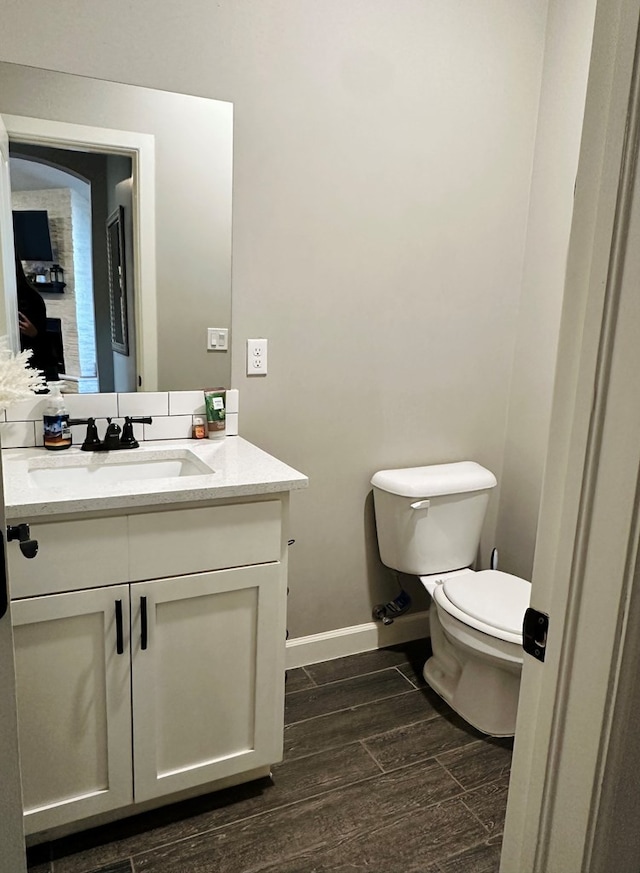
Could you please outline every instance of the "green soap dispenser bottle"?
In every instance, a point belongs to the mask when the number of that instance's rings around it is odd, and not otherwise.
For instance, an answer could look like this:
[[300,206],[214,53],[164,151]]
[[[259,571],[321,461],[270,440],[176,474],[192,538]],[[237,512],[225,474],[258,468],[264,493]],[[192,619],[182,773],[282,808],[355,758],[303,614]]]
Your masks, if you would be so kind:
[[69,415],[60,389],[64,383],[58,382],[49,382],[48,386],[50,390],[50,394],[43,418],[44,448],[51,450],[61,450],[70,448],[72,441],[71,430],[69,424]]

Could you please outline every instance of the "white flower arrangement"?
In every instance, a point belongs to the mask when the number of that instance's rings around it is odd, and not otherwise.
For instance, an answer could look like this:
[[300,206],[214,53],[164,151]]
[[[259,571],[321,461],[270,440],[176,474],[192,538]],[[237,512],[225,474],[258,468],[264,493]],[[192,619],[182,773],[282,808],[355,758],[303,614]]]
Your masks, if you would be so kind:
[[28,399],[37,392],[47,386],[42,372],[29,367],[28,362],[32,355],[32,350],[25,350],[17,354],[11,350],[7,336],[0,336],[0,410],[4,410],[16,402]]

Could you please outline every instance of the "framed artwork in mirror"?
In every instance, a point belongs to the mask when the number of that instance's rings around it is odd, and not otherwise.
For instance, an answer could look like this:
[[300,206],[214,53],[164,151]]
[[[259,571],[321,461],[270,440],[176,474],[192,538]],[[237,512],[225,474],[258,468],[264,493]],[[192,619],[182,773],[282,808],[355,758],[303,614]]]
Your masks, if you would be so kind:
[[125,259],[124,230],[124,208],[120,206],[108,216],[106,224],[110,309],[112,350],[127,356],[129,355],[129,346],[127,322],[127,293]]

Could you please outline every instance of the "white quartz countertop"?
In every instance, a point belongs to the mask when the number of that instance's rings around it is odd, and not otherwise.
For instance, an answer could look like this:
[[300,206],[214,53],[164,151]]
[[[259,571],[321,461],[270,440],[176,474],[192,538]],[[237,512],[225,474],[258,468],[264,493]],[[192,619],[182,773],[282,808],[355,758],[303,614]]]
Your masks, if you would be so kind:
[[[42,448],[7,449],[2,452],[5,510],[7,519],[31,519],[97,511],[123,510],[242,497],[300,489],[308,485],[307,477],[240,437],[233,436],[218,440],[178,440],[144,441],[139,448],[96,453],[83,452],[77,447],[55,453]],[[138,478],[129,465],[142,465],[167,459],[183,461],[198,472],[194,475],[175,475],[159,478]],[[56,481],[38,485],[34,471],[55,470]],[[119,476],[118,470],[128,473],[128,477]],[[84,468],[80,477],[75,474],[79,468]]]

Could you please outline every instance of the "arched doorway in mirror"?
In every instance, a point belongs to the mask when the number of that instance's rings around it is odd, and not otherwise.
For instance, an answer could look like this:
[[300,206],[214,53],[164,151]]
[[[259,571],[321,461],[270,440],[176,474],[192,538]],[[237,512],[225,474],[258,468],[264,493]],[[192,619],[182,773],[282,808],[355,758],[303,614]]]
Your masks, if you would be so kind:
[[[51,240],[51,252],[25,251],[28,256],[41,255],[40,259],[22,258],[25,270],[45,299],[51,337],[60,357],[61,370],[70,389],[83,393],[136,390],[135,326],[132,198],[133,194],[132,161],[127,155],[92,152],[13,142],[10,146],[10,166],[13,210],[45,214]],[[64,272],[64,284],[48,282],[52,267],[61,266]],[[119,244],[115,252],[112,243],[117,237]],[[23,220],[28,224],[28,216],[23,212]],[[114,216],[117,225],[114,237]]]

